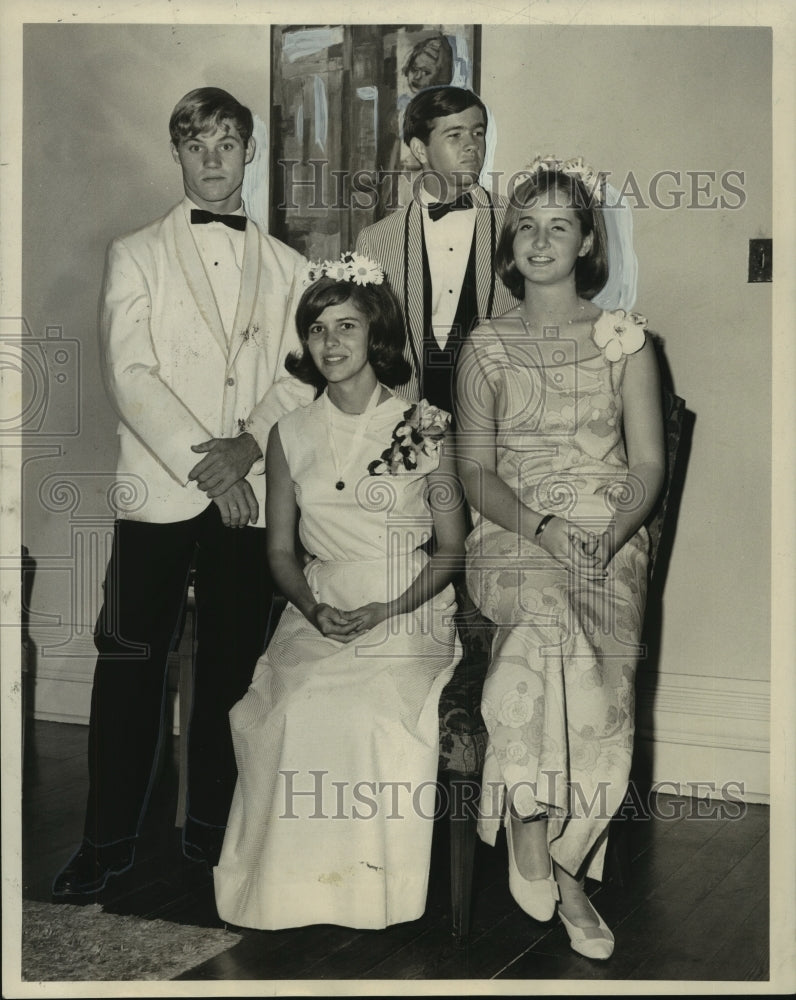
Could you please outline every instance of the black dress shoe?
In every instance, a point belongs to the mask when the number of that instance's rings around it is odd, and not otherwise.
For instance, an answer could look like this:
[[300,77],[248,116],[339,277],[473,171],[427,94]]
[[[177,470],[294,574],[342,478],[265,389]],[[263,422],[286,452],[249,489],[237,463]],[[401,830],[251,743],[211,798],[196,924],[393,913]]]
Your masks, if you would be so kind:
[[188,821],[184,829],[183,838],[183,855],[190,860],[206,864],[211,871],[219,862],[222,844],[226,828],[206,827]]
[[109,878],[127,871],[132,866],[134,858],[134,840],[125,840],[109,846],[97,847],[84,840],[76,853],[56,877],[53,884],[52,893],[54,897],[67,897],[98,893],[104,888]]

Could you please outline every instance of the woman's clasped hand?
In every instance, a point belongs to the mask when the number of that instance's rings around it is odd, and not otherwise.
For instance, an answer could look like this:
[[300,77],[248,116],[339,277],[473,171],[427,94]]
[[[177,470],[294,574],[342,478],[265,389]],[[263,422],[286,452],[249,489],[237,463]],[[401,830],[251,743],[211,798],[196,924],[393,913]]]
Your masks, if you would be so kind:
[[546,552],[562,564],[567,570],[585,578],[595,580],[605,579],[607,575],[606,567],[611,558],[610,535],[608,531],[597,533],[585,530],[560,518],[554,518],[546,526],[539,538],[538,543]]
[[346,611],[320,602],[310,612],[309,619],[323,635],[344,642],[350,642],[384,621],[390,616],[387,603],[382,602],[372,602],[358,608]]

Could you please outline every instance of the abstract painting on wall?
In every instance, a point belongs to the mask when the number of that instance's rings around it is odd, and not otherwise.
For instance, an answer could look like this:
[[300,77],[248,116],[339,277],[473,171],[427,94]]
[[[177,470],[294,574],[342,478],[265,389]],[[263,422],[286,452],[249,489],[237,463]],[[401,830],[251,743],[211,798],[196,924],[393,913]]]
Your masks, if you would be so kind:
[[272,31],[271,213],[270,231],[311,259],[333,258],[354,245],[359,230],[401,206],[411,192],[412,177],[420,167],[400,138],[405,108],[415,94],[426,87],[449,84],[478,90],[480,28],[476,25],[329,25],[325,26],[273,26]]

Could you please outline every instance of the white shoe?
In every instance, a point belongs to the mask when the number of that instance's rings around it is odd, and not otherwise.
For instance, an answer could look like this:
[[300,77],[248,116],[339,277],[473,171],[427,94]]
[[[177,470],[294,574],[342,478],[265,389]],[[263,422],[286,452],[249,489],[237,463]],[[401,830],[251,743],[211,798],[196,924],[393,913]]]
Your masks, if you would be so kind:
[[525,878],[519,871],[514,856],[511,816],[507,816],[506,824],[509,864],[509,888],[514,899],[524,912],[535,919],[542,922],[550,920],[555,912],[556,904],[559,899],[559,890],[554,876],[552,859],[550,859],[550,873],[546,877],[530,880]]
[[607,960],[613,953],[615,941],[614,936],[588,898],[586,898],[587,904],[599,921],[598,926],[579,927],[571,923],[564,915],[559,905],[558,913],[570,939],[570,943],[573,950],[587,958],[599,960]]

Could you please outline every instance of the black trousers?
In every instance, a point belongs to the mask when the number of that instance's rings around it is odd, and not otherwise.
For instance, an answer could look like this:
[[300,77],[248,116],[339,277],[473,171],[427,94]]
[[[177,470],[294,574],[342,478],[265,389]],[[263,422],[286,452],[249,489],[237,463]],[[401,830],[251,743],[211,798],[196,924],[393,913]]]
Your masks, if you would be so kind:
[[248,527],[236,529],[223,527],[217,506],[212,503],[199,515],[189,520],[165,524],[117,520],[112,552],[105,578],[104,601],[94,633],[98,656],[93,684],[89,738],[89,790],[84,835],[94,844],[105,845],[138,835],[150,796],[160,744],[164,734],[168,657],[182,613],[189,573],[195,558],[197,645],[194,663],[193,703],[188,735],[187,813],[189,822],[224,828],[237,775],[227,712],[245,693],[266,640],[273,590],[266,558],[265,529]]

